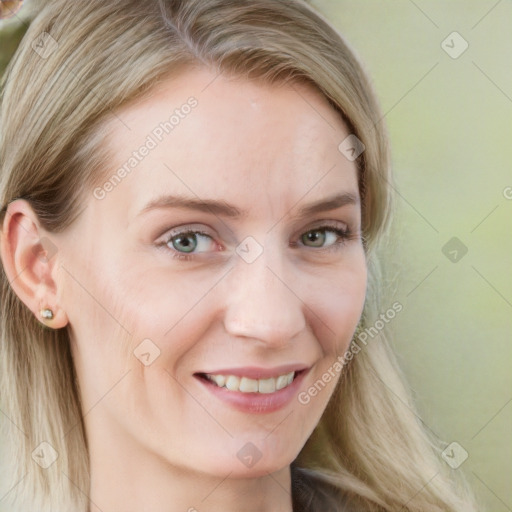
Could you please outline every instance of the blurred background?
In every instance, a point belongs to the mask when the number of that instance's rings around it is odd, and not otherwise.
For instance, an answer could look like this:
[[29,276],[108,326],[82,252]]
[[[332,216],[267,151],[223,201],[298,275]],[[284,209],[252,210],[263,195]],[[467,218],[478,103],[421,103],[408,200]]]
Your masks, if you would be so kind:
[[[363,62],[372,79],[390,135],[397,195],[394,234],[386,264],[389,280],[384,312],[397,300],[404,308],[388,326],[398,355],[415,395],[423,423],[444,441],[448,450],[454,450],[459,463],[452,471],[463,471],[490,512],[512,511],[512,403],[512,67],[509,53],[512,46],[512,3],[508,0],[387,0],[311,0],[341,33]],[[0,21],[0,70],[1,74],[25,31],[35,4],[27,1],[15,17]],[[0,477],[0,512],[3,497],[9,490]]]
[[405,308],[395,318],[391,327],[396,351],[415,394],[423,423],[448,444],[456,441],[455,450],[468,458],[455,470],[464,472],[491,512],[512,511],[512,269],[512,64],[509,53],[512,46],[512,2],[491,0],[409,0],[377,1],[313,0],[318,7],[339,30],[360,57],[373,80],[390,135],[397,195],[393,249],[387,258],[388,276],[396,276],[387,298],[390,306],[397,299]]

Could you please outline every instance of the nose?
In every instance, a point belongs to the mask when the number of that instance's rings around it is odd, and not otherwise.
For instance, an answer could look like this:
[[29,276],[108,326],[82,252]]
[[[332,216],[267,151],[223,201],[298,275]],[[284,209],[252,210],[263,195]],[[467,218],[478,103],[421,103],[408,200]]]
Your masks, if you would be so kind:
[[247,263],[240,259],[226,284],[228,288],[228,296],[224,319],[224,327],[229,334],[240,337],[251,338],[274,348],[284,347],[295,337],[305,329],[306,323],[304,312],[305,304],[294,289],[291,271],[286,266],[283,255],[271,256],[269,251],[265,250],[253,263]]

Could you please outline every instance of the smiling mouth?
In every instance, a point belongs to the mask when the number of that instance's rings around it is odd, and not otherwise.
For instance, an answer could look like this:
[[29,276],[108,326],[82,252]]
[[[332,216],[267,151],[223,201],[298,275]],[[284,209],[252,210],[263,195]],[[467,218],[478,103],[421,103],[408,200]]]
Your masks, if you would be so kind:
[[208,381],[220,388],[224,388],[230,391],[245,393],[253,393],[268,394],[288,387],[299,374],[303,373],[303,370],[299,371],[294,371],[274,377],[259,379],[254,379],[243,376],[216,374],[204,374],[206,373],[197,374],[199,377]]

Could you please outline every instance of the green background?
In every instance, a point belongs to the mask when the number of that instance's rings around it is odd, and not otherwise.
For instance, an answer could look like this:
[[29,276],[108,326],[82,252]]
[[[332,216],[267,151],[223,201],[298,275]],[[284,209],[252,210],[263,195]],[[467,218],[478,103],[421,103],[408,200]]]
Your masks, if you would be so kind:
[[[512,46],[512,4],[509,0],[471,1],[398,0],[378,1],[316,0],[312,1],[340,31],[361,58],[374,83],[390,134],[397,195],[393,249],[387,258],[388,275],[393,276],[382,312],[398,300],[404,308],[389,325],[399,359],[412,386],[423,422],[447,444],[455,441],[468,452],[468,459],[455,471],[463,471],[491,512],[511,512],[512,420],[511,336],[512,320],[512,187],[507,199],[505,192],[512,184],[512,69],[509,50]],[[0,22],[0,68],[4,68],[26,25]],[[457,31],[470,46],[457,58],[451,58],[441,44],[460,47],[452,32]],[[0,509],[7,489],[5,479],[0,481]],[[456,236],[459,246],[445,245]]]
[[[468,458],[456,471],[464,471],[473,488],[492,512],[512,511],[511,477],[512,473],[512,188],[507,200],[503,191],[512,185],[512,5],[511,1],[422,1],[418,0],[358,1],[317,0],[313,1],[344,36],[363,61],[376,89],[390,134],[397,193],[394,249],[388,260],[389,275],[395,276],[389,295],[389,306],[397,299],[405,307],[391,325],[396,350],[415,393],[422,420],[448,444],[455,440],[468,452]],[[469,49],[453,60],[440,45],[455,30],[467,41]],[[467,253],[456,262],[449,261],[441,249],[454,236],[467,247]],[[451,37],[446,44],[456,45]]]

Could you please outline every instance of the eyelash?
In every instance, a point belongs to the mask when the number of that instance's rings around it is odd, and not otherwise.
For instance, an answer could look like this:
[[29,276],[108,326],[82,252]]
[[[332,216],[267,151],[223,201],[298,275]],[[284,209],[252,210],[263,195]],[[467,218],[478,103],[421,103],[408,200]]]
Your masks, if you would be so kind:
[[[348,241],[355,238],[354,235],[349,227],[343,229],[329,225],[322,225],[303,232],[299,238],[308,233],[313,232],[334,232],[339,238],[336,242],[331,245],[324,248],[318,248],[317,250],[329,253],[339,250]],[[163,248],[163,249],[171,252],[173,258],[182,261],[193,261],[197,256],[197,254],[188,254],[180,252],[170,248],[168,245],[174,238],[181,235],[194,234],[202,235],[207,237],[213,239],[209,233],[199,230],[186,230],[173,233],[164,241],[157,245]],[[295,242],[290,246],[297,247],[298,243]],[[311,249],[317,249],[313,247],[308,247]]]

